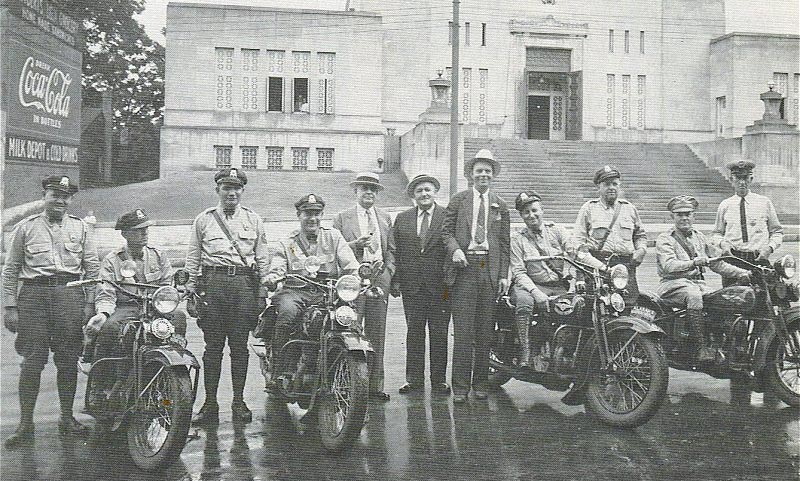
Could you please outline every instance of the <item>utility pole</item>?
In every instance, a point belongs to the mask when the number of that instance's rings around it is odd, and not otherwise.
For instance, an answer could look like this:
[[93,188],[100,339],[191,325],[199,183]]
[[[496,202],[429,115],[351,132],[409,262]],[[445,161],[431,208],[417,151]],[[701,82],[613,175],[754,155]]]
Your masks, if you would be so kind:
[[458,154],[459,132],[459,75],[460,71],[459,62],[459,46],[460,42],[459,29],[459,0],[453,0],[453,14],[451,38],[452,47],[451,70],[451,107],[450,132],[450,195],[451,197],[458,192]]

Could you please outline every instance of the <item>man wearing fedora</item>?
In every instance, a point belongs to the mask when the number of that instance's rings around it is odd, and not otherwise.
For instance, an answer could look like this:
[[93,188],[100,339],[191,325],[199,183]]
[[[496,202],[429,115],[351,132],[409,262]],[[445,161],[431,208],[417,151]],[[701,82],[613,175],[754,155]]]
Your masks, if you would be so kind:
[[73,406],[77,380],[77,363],[81,350],[83,320],[90,316],[95,292],[90,289],[85,295],[82,289],[65,287],[68,282],[82,279],[96,279],[99,271],[99,261],[93,238],[85,222],[66,212],[78,187],[68,176],[54,175],[42,179],[44,211],[30,216],[16,225],[11,235],[3,268],[3,317],[6,328],[16,333],[15,349],[23,358],[20,368],[18,392],[20,405],[20,423],[15,433],[5,441],[6,448],[15,448],[34,440],[34,427],[33,416],[40,388],[41,373],[48,361],[51,350],[57,370],[57,384],[61,414],[59,425],[60,434],[79,433],[87,429],[73,418]]
[[261,216],[239,204],[248,178],[244,172],[234,167],[218,171],[214,177],[219,202],[217,206],[206,209],[196,217],[191,228],[185,266],[189,279],[186,285],[187,290],[198,293],[202,299],[198,304],[198,324],[202,330],[205,344],[203,359],[205,403],[192,422],[201,425],[215,425],[219,419],[217,392],[220,378],[223,352],[226,342],[230,350],[232,386],[233,390],[232,415],[234,422],[246,423],[252,421],[252,414],[243,399],[248,367],[249,355],[247,343],[250,330],[255,326],[259,313],[265,304],[266,290],[264,286],[269,268],[269,260],[266,234]]
[[431,388],[434,393],[447,394],[451,390],[446,383],[446,373],[448,349],[448,335],[450,316],[450,295],[444,281],[443,263],[446,255],[441,239],[441,230],[445,209],[436,203],[435,198],[440,188],[440,183],[435,177],[422,173],[411,179],[406,188],[407,194],[414,199],[416,206],[398,214],[395,220],[394,231],[396,246],[396,273],[392,280],[392,294],[396,296],[402,294],[403,306],[407,323],[406,352],[406,383],[398,390],[402,395],[424,389],[426,326],[429,334],[430,344],[430,376]]
[[494,328],[493,313],[496,295],[507,292],[509,285],[508,275],[510,254],[510,219],[508,207],[502,199],[490,189],[493,178],[499,174],[500,166],[489,149],[482,149],[471,159],[465,161],[464,174],[473,183],[470,188],[456,194],[451,198],[446,210],[442,228],[442,238],[447,255],[446,261],[452,262],[457,268],[453,290],[453,301],[454,346],[453,353],[452,386],[455,403],[465,403],[471,387],[477,399],[487,399],[489,356],[489,347]]
[[384,392],[384,368],[383,364],[387,307],[387,302],[391,284],[391,279],[395,271],[395,247],[390,214],[375,206],[377,195],[384,188],[377,174],[369,172],[358,173],[356,177],[350,184],[356,197],[356,206],[335,215],[332,228],[339,230],[351,248],[359,262],[373,262],[381,272],[374,284],[385,292],[382,297],[366,299],[364,307],[364,333],[371,342],[375,351],[370,360],[370,398],[380,401],[389,401],[389,395]]
[[[115,226],[125,240],[125,245],[109,252],[101,262],[99,279],[120,282],[124,281],[122,270],[123,263],[129,260],[135,262],[136,272],[133,281],[155,285],[170,285],[174,271],[165,252],[148,245],[148,227],[155,224],[141,208],[126,213],[119,217]],[[95,287],[95,315],[89,320],[83,331],[90,337],[97,336],[94,352],[94,359],[113,356],[118,345],[120,331],[127,319],[138,317],[140,307],[138,301],[134,298],[118,292],[112,285],[101,283]],[[93,379],[98,380],[98,384],[93,386],[92,393],[97,401],[101,400],[113,386],[113,373],[108,363],[100,363],[93,369]],[[185,335],[186,329],[186,314],[179,309],[168,316],[173,323],[178,334]]]

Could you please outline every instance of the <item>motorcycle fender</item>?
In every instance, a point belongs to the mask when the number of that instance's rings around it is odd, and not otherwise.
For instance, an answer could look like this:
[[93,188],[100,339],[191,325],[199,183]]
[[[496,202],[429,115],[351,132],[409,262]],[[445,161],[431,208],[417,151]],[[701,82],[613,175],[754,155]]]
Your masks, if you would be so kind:
[[[767,351],[769,346],[777,335],[777,329],[774,323],[770,323],[761,333],[759,342],[754,355],[753,371],[759,372],[765,367],[767,360]],[[793,324],[800,322],[800,307],[793,307],[783,312],[787,328]]]
[[348,331],[342,332],[329,332],[329,340],[338,339],[345,345],[346,349],[351,351],[374,352],[371,342],[365,337],[357,333]]
[[143,355],[144,365],[153,362],[160,362],[168,366],[187,366],[196,368],[200,368],[199,362],[191,352],[177,346],[159,346],[149,348]]
[[644,335],[657,335],[655,336],[665,335],[665,333],[660,327],[653,323],[631,316],[623,316],[606,323],[608,333],[619,329],[630,329]]
[[656,317],[661,317],[665,315],[665,313],[662,309],[659,303],[659,297],[654,293],[645,291],[640,293],[638,297],[636,306],[640,306],[645,307],[651,309],[656,313]]

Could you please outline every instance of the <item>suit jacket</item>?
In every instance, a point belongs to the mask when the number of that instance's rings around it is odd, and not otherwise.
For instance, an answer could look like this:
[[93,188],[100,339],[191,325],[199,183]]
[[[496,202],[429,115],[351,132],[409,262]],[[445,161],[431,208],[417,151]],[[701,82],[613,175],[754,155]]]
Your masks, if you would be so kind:
[[433,207],[429,229],[424,240],[417,236],[417,224],[418,208],[414,207],[400,213],[396,217],[393,231],[396,245],[396,272],[394,280],[398,282],[403,295],[412,295],[423,289],[436,296],[444,296],[444,282],[443,265],[446,258],[446,252],[441,240],[441,229],[445,214],[444,208],[437,204]]
[[[489,196],[489,220],[487,228],[487,237],[489,244],[489,263],[491,280],[496,290],[500,278],[507,278],[510,258],[510,215],[506,203],[491,190]],[[454,195],[446,209],[442,229],[442,240],[446,250],[447,262],[452,262],[452,256],[455,251],[460,249],[466,253],[470,243],[471,237],[473,202],[473,191],[471,187]]]
[[[381,240],[381,246],[385,268],[391,278],[395,272],[395,246],[390,214],[376,207],[375,209],[377,222],[380,230]],[[333,227],[341,232],[347,242],[350,243],[358,238],[362,235],[358,220],[356,207],[355,206],[337,214],[333,221]],[[351,247],[359,262],[363,262],[363,248],[357,248],[351,245]]]

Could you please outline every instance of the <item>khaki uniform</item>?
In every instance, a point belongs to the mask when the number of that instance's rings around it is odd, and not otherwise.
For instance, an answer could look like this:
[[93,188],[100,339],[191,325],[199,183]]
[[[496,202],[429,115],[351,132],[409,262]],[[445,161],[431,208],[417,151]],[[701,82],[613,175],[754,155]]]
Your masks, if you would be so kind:
[[564,229],[550,222],[545,222],[540,233],[531,232],[527,227],[512,235],[510,264],[512,279],[515,285],[529,292],[535,288],[540,288],[546,293],[549,288],[562,288],[565,271],[564,261],[535,262],[529,260],[535,257],[557,255],[565,255],[569,252],[574,251],[574,244]]

